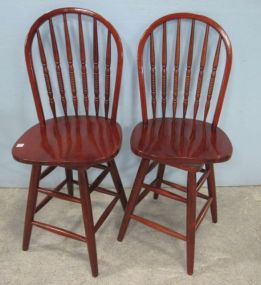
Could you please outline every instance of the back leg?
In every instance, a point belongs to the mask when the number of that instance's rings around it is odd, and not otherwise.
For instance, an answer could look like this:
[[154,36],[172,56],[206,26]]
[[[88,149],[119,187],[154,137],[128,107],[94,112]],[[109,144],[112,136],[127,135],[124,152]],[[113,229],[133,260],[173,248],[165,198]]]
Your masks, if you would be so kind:
[[66,176],[66,180],[67,186],[68,194],[72,196],[74,195],[73,179],[73,170],[71,169],[67,169],[66,167],[65,172]]
[[215,223],[217,223],[217,207],[216,192],[215,177],[214,173],[214,169],[213,164],[206,164],[206,169],[209,170],[210,170],[210,174],[207,180],[208,190],[209,196],[213,198],[213,200],[211,204],[211,209],[212,221]]
[[[155,187],[159,187],[160,189],[161,185],[161,181],[163,178],[163,177],[165,170],[165,165],[161,164],[159,164],[157,174],[158,181],[155,183]],[[154,194],[154,199],[158,199],[159,194],[155,193]]]

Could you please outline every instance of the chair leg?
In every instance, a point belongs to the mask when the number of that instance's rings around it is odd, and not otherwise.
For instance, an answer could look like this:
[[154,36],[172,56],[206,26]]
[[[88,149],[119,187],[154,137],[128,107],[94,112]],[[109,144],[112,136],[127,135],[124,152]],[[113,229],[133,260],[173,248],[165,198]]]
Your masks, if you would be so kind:
[[121,180],[116,164],[114,160],[114,159],[107,164],[109,164],[111,176],[114,183],[115,187],[120,199],[123,209],[125,209],[127,204],[127,201],[125,193]]
[[37,200],[37,196],[38,192],[37,189],[39,185],[41,170],[41,166],[39,165],[33,165],[32,168],[30,182],[28,194],[27,205],[25,218],[24,229],[23,240],[23,244],[22,248],[25,252],[26,251],[28,250],[31,236],[32,228],[32,224]]
[[[161,164],[159,164],[157,173],[157,177],[159,180],[164,178],[163,177],[165,169],[165,165]],[[156,182],[155,187],[161,187],[161,181],[157,181],[157,184]],[[159,194],[155,193],[154,193],[153,197],[154,199],[158,199]]]
[[72,196],[74,195],[73,179],[73,173],[72,169],[67,169],[66,167],[65,171],[66,177],[67,186],[68,194]]
[[207,170],[210,170],[210,174],[207,180],[208,190],[209,196],[213,198],[213,200],[211,204],[211,211],[212,219],[213,223],[217,223],[217,207],[216,190],[215,181],[214,168],[213,164],[207,164],[206,167]]
[[87,245],[89,256],[92,273],[92,274],[95,278],[98,274],[98,267],[97,258],[96,245],[94,227],[93,219],[92,208],[89,190],[88,185],[88,177],[87,179],[86,171],[81,169],[78,172],[79,183],[79,187],[81,202],[83,219],[85,230]]
[[128,201],[123,220],[120,229],[118,236],[118,241],[122,241],[126,232],[130,219],[130,215],[131,215],[135,207],[137,199],[141,189],[142,184],[146,174],[149,164],[149,160],[143,159],[142,160],[140,164],[133,187],[130,197]]
[[188,188],[187,193],[187,223],[186,228],[187,228],[186,232],[187,242],[186,240],[187,248],[187,273],[190,275],[194,274],[193,273],[194,262],[195,242],[195,234],[196,228],[195,230],[196,222],[196,173],[190,172],[188,172],[188,176],[187,185]]

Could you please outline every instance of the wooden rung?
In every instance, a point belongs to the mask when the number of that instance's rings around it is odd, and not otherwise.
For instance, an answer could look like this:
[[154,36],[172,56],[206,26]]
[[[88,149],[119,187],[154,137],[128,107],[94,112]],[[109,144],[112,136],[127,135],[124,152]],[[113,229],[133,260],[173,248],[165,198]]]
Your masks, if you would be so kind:
[[147,174],[153,170],[158,164],[158,162],[154,161],[149,165],[149,166],[148,170],[146,174]]
[[98,176],[90,186],[89,189],[90,192],[94,191],[94,189],[98,187],[105,178],[109,172],[110,171],[110,167],[106,167]]
[[117,202],[119,198],[118,196],[114,198],[105,210],[98,220],[94,227],[94,231],[96,232],[104,222],[108,216],[111,212]]
[[91,167],[105,170],[108,166],[107,166],[100,164],[96,164],[98,165],[94,165]]
[[[136,204],[137,205],[145,198],[150,191],[149,189],[145,189],[139,196],[137,201]],[[159,179],[157,177],[148,185],[155,185],[156,181],[157,183]]]
[[131,217],[131,218],[141,223],[142,223],[147,226],[159,231],[176,238],[186,241],[186,236],[185,236],[182,234],[159,224],[152,221],[136,215],[133,214],[129,216]]
[[[44,198],[37,206],[35,210],[35,214],[36,213],[48,203],[53,197],[49,196],[48,196]],[[67,182],[66,179],[63,181],[57,186],[52,190],[55,192],[59,192],[63,187],[66,183]]]
[[178,190],[179,190],[183,192],[187,192],[187,188],[184,186],[171,182],[170,182],[166,180],[162,180],[162,183]]
[[153,191],[153,192],[166,197],[169,198],[185,203],[187,203],[187,199],[179,195],[173,193],[169,191],[159,188],[146,184],[143,184],[142,187],[144,187],[151,191]]
[[83,236],[61,228],[44,223],[37,221],[33,221],[32,224],[40,228],[56,234],[71,238],[77,240],[85,242],[87,241],[87,238]]
[[78,203],[82,203],[81,202],[80,198],[74,197],[64,193],[55,192],[49,189],[45,188],[39,187],[37,190],[42,193],[51,197],[53,197],[67,201]]
[[203,199],[204,199],[208,200],[209,198],[210,197],[206,195],[199,192],[197,192],[197,196]]
[[56,169],[56,166],[50,166],[48,167],[42,172],[40,176],[40,180],[44,178],[45,177],[55,169]]
[[150,191],[151,190],[145,189],[144,189],[141,194],[140,194],[136,203],[136,206],[145,198]]
[[79,182],[75,180],[72,180],[73,183],[77,185],[79,185]]
[[213,200],[212,196],[211,198],[208,199],[208,200],[203,207],[198,216],[196,220],[196,229],[197,229],[203,220]]
[[102,193],[113,196],[117,196],[118,194],[110,190],[106,189],[102,187],[96,187],[94,190],[94,191]]
[[197,186],[196,191],[198,192],[202,186],[209,176],[210,174],[210,170],[207,171],[202,175],[197,183]]

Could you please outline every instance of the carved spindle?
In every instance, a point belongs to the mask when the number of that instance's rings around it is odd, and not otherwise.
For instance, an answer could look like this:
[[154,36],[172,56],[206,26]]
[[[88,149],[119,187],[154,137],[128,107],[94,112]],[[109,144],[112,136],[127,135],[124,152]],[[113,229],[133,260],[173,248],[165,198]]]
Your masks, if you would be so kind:
[[204,121],[206,121],[209,109],[214,87],[216,75],[216,71],[218,67],[219,62],[219,58],[221,46],[221,40],[222,40],[221,36],[220,36],[218,41],[214,58],[211,75],[209,84],[207,96],[204,113]]
[[95,18],[93,21],[93,51],[94,69],[94,84],[95,106],[96,116],[98,116],[99,112],[99,60],[98,41],[97,25],[97,21]]
[[155,63],[155,53],[154,42],[153,31],[150,36],[150,56],[151,74],[151,86],[152,104],[152,108],[153,118],[156,118],[156,80]]
[[183,118],[187,117],[186,116],[187,108],[188,104],[188,100],[190,88],[191,72],[193,56],[194,37],[195,24],[195,20],[193,19],[192,21],[190,37],[188,53],[187,64],[186,76],[185,83],[184,99],[183,104]]
[[89,111],[89,107],[88,88],[87,74],[86,59],[85,51],[84,38],[83,31],[81,14],[78,15],[79,34],[79,38],[80,54],[81,67],[82,77],[82,83],[84,99],[84,106],[86,115],[88,115]]
[[44,48],[42,42],[41,36],[39,30],[37,30],[37,35],[39,50],[41,61],[43,67],[43,71],[45,79],[50,105],[52,112],[53,116],[56,117],[56,111],[55,104],[53,96],[52,88],[49,73],[46,58]]
[[173,116],[175,119],[176,115],[177,104],[178,92],[179,76],[179,72],[180,54],[180,19],[178,19],[176,35],[176,40],[175,55],[174,70],[174,74],[173,93]]
[[199,104],[202,86],[203,78],[204,74],[204,70],[206,61],[207,50],[208,42],[209,29],[209,25],[206,25],[205,35],[204,38],[201,56],[200,67],[198,78],[197,86],[196,91],[195,101],[194,106],[194,110],[193,119],[195,120],[197,115]]
[[72,94],[73,104],[76,116],[78,116],[78,103],[76,87],[75,76],[74,72],[73,59],[71,47],[69,31],[68,27],[66,14],[63,14],[64,28],[65,37],[66,45],[67,58],[68,62],[69,72],[70,81]]
[[109,108],[110,87],[110,76],[111,58],[111,34],[109,30],[108,29],[107,39],[106,56],[106,61],[105,78],[105,100],[104,104],[105,112],[105,117],[108,118]]
[[163,23],[163,29],[162,48],[162,109],[163,117],[165,117],[166,109],[166,90],[167,84],[166,86],[167,77],[167,73],[166,69],[167,63],[167,38],[166,27],[166,23],[167,22]]
[[61,97],[61,101],[63,109],[65,116],[67,116],[67,103],[65,95],[65,91],[63,79],[61,66],[60,63],[60,59],[57,44],[56,38],[52,21],[51,17],[49,20],[49,26],[51,37],[52,46],[54,59],[56,67],[56,71],[58,84]]

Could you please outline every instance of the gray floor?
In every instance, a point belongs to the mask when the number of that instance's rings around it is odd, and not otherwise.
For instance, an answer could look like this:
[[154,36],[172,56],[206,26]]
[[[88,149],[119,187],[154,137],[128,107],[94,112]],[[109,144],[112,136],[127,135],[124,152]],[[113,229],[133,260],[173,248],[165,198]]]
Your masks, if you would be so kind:
[[[202,285],[229,284],[261,284],[261,187],[223,187],[218,189],[219,220],[218,224],[211,224],[210,214],[207,215],[197,233],[196,244],[195,272],[192,278],[186,274],[185,255],[185,243],[152,230],[135,222],[131,222],[123,243],[116,242],[116,238],[123,213],[120,204],[116,206],[111,215],[96,235],[99,267],[99,276],[95,279],[91,277],[90,269],[85,244],[58,236],[35,228],[32,236],[30,250],[26,252],[21,251],[21,245],[26,195],[26,191],[19,189],[1,189],[0,212],[0,284],[30,284],[34,285],[47,284],[143,284],[198,284]],[[150,194],[137,210],[137,213],[156,220],[184,233],[185,207],[177,202],[163,198],[155,202]],[[80,205],[54,200],[38,214],[39,219],[83,234]],[[109,200],[99,193],[92,195],[96,218]]]

